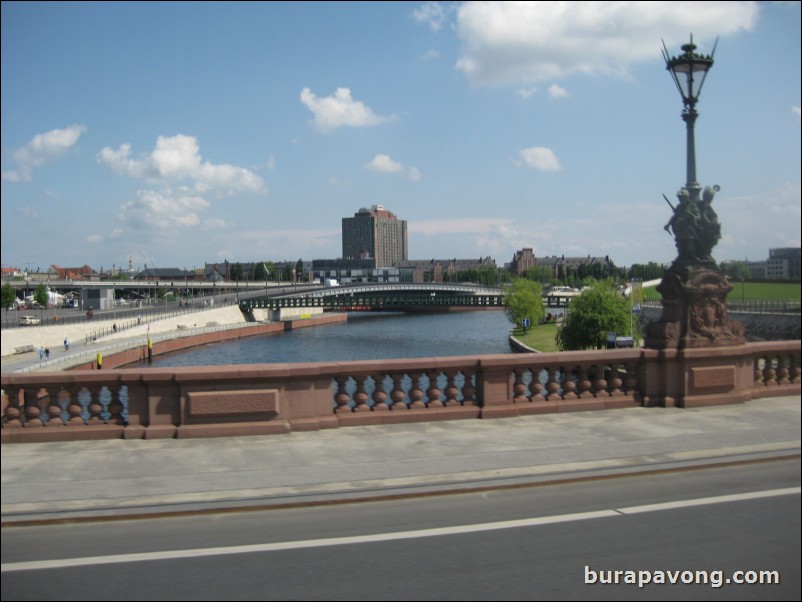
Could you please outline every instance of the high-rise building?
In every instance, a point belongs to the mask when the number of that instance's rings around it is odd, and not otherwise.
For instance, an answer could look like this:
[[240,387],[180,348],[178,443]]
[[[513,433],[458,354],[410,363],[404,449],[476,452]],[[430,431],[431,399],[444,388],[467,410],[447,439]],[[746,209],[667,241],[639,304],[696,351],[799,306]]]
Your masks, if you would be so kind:
[[343,259],[372,259],[375,268],[388,267],[399,261],[408,260],[407,222],[399,219],[392,213],[384,209],[383,205],[374,205],[369,208],[362,208],[351,218],[342,218],[342,247]]

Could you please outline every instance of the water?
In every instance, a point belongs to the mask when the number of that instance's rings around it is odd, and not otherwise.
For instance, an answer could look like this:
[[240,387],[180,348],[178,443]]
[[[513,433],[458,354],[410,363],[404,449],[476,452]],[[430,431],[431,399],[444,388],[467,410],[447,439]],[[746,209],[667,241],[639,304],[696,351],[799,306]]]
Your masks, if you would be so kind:
[[281,363],[342,361],[510,353],[508,336],[511,326],[503,311],[478,311],[428,314],[396,314],[350,313],[348,323],[307,328],[289,332],[219,343],[154,357],[153,367],[163,367],[265,363]]

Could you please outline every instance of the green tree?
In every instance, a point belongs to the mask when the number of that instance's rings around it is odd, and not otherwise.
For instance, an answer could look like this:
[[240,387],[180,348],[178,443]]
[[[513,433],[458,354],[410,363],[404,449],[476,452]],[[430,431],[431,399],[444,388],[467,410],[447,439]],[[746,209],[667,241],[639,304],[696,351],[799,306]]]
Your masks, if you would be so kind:
[[16,297],[14,289],[7,281],[0,290],[0,294],[3,306],[6,310],[14,304]]
[[531,325],[537,325],[545,316],[541,287],[539,283],[522,278],[516,278],[506,287],[504,296],[505,312],[509,320],[518,327],[522,327],[524,318],[528,318]]
[[34,296],[34,301],[39,304],[41,308],[47,308],[49,301],[49,297],[47,289],[45,283],[40,283],[35,291]]
[[265,262],[259,262],[255,265],[254,272],[254,280],[268,280],[268,271]]
[[300,259],[296,263],[295,270],[297,281],[299,282],[303,281],[304,271],[304,265],[302,259],[298,258]]
[[612,280],[596,281],[570,302],[562,325],[557,332],[557,343],[561,350],[578,350],[603,348],[606,344],[607,332],[615,332],[619,335],[631,335],[631,309],[629,299],[621,295]]
[[238,262],[231,265],[230,276],[231,281],[238,281],[243,279],[243,269],[241,264]]

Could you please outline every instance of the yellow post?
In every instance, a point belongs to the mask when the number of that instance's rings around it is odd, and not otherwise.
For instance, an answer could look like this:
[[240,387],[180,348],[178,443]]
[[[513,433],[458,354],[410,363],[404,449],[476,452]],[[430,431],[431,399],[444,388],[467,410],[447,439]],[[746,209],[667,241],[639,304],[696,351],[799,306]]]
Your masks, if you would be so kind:
[[99,370],[102,369],[102,363],[103,359],[102,357],[102,353],[98,352],[96,358],[97,369]]

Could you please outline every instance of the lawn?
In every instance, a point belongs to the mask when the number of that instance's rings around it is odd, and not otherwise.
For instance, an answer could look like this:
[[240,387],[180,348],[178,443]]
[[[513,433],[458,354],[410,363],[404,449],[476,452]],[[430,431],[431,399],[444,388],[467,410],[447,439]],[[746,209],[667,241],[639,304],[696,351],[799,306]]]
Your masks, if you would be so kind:
[[[745,299],[748,300],[800,300],[800,284],[792,283],[738,282],[730,282],[734,289],[728,294],[728,299],[737,300]],[[643,288],[645,300],[660,300],[661,296],[655,287]]]
[[533,328],[529,328],[525,335],[522,328],[513,330],[513,336],[527,346],[542,352],[553,352],[559,350],[555,341],[558,325],[552,322],[552,323],[543,324]]

